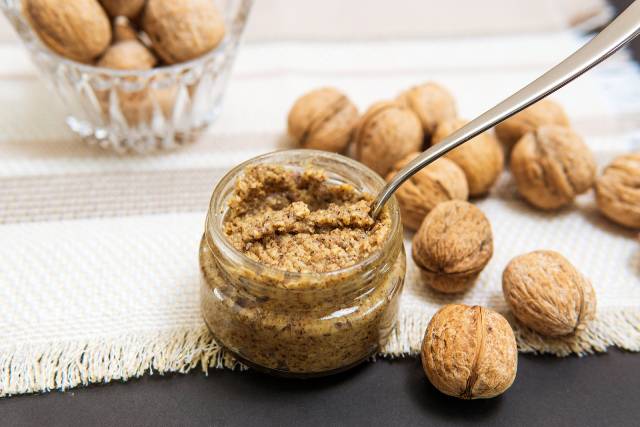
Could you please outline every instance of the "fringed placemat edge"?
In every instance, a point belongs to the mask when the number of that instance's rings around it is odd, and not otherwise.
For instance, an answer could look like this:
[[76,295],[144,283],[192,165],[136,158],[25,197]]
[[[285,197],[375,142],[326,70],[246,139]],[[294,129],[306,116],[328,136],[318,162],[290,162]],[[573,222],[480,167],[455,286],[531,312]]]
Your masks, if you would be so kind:
[[[81,340],[50,344],[34,344],[10,348],[0,348],[0,397],[29,393],[47,392],[53,390],[66,390],[95,383],[107,383],[111,381],[124,381],[147,374],[188,373],[199,366],[206,374],[209,368],[220,369],[247,369],[213,340],[205,324],[168,330],[109,337],[93,341]],[[545,353],[562,357],[574,354],[581,355],[604,352],[611,346],[634,352],[640,351],[640,307],[599,311],[597,317],[585,330],[573,336],[557,338],[544,337],[519,325],[507,315],[514,329],[520,352],[529,353]],[[379,355],[383,358],[394,358],[415,356],[419,353],[423,335],[431,315],[416,311],[399,313],[398,326]]]

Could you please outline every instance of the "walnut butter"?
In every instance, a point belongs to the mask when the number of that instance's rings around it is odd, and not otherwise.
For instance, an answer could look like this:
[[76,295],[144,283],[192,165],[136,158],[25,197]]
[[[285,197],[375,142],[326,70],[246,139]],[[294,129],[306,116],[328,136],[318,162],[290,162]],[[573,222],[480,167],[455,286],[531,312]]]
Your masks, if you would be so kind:
[[370,215],[373,196],[385,183],[379,176],[359,163],[336,154],[309,150],[290,150],[259,157],[239,166],[222,179],[214,191],[200,250],[200,263],[203,276],[201,300],[205,321],[217,341],[249,365],[282,374],[297,376],[322,375],[342,370],[361,362],[376,352],[386,341],[394,326],[406,267],[397,202],[393,199],[375,221]]

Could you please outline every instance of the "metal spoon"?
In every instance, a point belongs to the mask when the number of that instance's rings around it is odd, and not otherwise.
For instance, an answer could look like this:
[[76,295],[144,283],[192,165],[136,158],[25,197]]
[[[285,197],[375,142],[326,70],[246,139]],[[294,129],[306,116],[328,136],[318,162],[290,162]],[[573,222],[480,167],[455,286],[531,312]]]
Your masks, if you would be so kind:
[[372,216],[377,217],[386,202],[399,186],[417,172],[448,152],[559,89],[607,58],[640,34],[640,0],[636,0],[628,8],[591,40],[563,61],[529,84],[450,135],[441,142],[429,148],[400,170],[378,195],[375,201]]

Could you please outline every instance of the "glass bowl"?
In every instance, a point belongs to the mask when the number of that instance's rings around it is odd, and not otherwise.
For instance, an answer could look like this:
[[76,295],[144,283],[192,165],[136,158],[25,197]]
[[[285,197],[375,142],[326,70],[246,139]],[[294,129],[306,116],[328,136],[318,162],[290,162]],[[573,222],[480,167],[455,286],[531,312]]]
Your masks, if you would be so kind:
[[49,86],[57,92],[65,108],[67,125],[88,143],[119,152],[131,152],[144,153],[173,148],[195,140],[199,133],[215,120],[220,111],[224,94],[241,35],[244,29],[253,0],[215,0],[225,18],[226,32],[224,39],[216,49],[194,60],[170,66],[165,66],[143,71],[129,71],[115,70],[83,64],[62,57],[45,46],[34,33],[21,13],[20,0],[0,0],[0,6],[25,44],[33,61]]

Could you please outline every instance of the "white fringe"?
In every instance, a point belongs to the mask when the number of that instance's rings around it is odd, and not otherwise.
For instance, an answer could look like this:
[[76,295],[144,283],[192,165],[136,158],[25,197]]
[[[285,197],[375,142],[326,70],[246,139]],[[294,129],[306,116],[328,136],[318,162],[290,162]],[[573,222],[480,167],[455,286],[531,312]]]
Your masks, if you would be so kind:
[[206,372],[210,368],[245,369],[242,365],[222,350],[220,346],[212,340],[208,329],[204,325],[156,333],[119,336],[93,341],[56,343],[52,345],[42,344],[0,349],[0,397],[24,393],[45,392],[56,389],[63,390],[92,383],[126,380],[148,374],[158,373],[162,374],[174,372],[185,373],[199,366]]
[[[206,373],[209,368],[247,369],[214,342],[205,326],[194,327],[155,333],[118,336],[92,341],[57,343],[53,345],[40,344],[17,347],[0,347],[0,397],[26,393],[45,392],[52,390],[64,390],[81,385],[118,380],[124,381],[145,374],[186,373],[199,366]],[[563,357],[572,354],[582,355],[605,351],[610,346],[616,346],[629,351],[640,351],[640,309],[625,309],[615,311],[599,312],[596,320],[592,322],[586,330],[576,336],[552,339],[543,337],[513,322],[520,352],[548,353]],[[379,356],[392,358],[418,355],[423,335],[431,316],[424,313],[400,313],[398,326]]]

